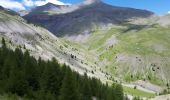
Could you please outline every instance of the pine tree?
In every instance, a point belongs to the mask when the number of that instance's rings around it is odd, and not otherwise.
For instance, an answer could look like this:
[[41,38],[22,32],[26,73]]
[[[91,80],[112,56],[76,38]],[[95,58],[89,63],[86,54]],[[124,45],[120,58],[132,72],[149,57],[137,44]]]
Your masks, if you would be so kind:
[[121,85],[119,84],[113,84],[114,89],[114,93],[112,93],[116,96],[114,98],[117,100],[123,100],[124,96],[123,93],[123,89]]
[[67,69],[69,70],[66,70],[65,76],[62,83],[62,87],[61,87],[59,100],[80,100],[80,97],[79,92],[76,86],[75,79],[74,75],[73,74],[69,68]]
[[2,38],[2,48],[6,48],[6,43],[4,38]]
[[115,100],[114,97],[114,92],[112,91],[115,91],[111,88],[107,88],[106,100]]
[[3,79],[5,79],[9,78],[10,71],[11,63],[11,58],[9,54],[4,60],[4,66],[3,64],[2,73],[1,71]]
[[1,52],[0,57],[1,55],[0,59],[0,63],[3,68],[4,62],[4,61],[7,55],[8,55],[8,51],[9,51],[6,46],[6,43],[4,38],[2,38],[2,42],[1,40],[2,44],[2,46],[0,50],[1,50]]
[[7,82],[8,82],[8,88],[7,86],[8,90],[7,88],[8,92],[14,93],[12,94],[18,94],[16,95],[22,96],[26,95],[28,93],[29,85],[27,81],[25,80],[24,73],[21,71],[16,70],[12,70],[11,73],[10,77]]
[[82,83],[82,88],[81,91],[82,89],[83,98],[81,99],[86,100],[91,100],[92,98],[92,96],[90,84],[87,74],[85,72],[84,77],[83,81],[82,79],[83,85]]
[[47,90],[56,95],[56,98],[59,94],[59,93],[61,86],[62,78],[61,80],[60,74],[61,72],[59,71],[61,71],[59,67],[59,65],[56,60],[56,59],[53,58],[52,62],[48,62],[47,66],[45,67],[44,72],[41,79],[41,87],[43,90]]

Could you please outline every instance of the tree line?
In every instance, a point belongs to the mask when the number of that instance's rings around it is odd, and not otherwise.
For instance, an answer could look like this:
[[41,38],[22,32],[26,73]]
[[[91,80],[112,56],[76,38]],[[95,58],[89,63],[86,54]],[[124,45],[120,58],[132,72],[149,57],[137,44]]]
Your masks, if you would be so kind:
[[26,98],[33,100],[123,100],[124,98],[122,86],[118,84],[114,84],[111,86],[106,85],[108,84],[103,84],[99,79],[88,77],[86,73],[83,75],[81,75],[76,72],[71,70],[67,65],[63,64],[63,65],[59,64],[55,58],[51,60],[45,61],[40,58],[36,59],[32,56],[30,54],[27,50],[24,53],[19,47],[14,50],[7,48],[6,43],[4,38],[2,38],[2,44],[0,48],[0,95],[5,94],[15,94],[21,97]]

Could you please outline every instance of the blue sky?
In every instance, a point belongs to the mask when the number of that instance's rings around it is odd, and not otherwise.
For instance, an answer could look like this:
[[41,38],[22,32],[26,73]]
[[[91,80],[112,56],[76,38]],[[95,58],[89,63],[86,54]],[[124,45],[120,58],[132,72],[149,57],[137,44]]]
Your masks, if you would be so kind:
[[[160,15],[165,14],[169,11],[170,11],[170,0],[103,0],[103,2],[113,5],[118,6],[129,7],[143,9],[149,10],[154,12]],[[75,3],[80,2],[83,0],[61,0],[64,2]]]
[[[104,0],[102,1],[108,4],[116,6],[129,7],[141,9],[144,9],[152,11],[156,13],[157,14],[162,15],[167,14],[170,10],[170,0]],[[60,5],[67,3],[73,4],[82,2],[84,0],[0,0],[0,5],[1,5],[7,8],[18,10],[22,10],[30,8],[30,7],[44,4],[48,2],[52,2],[58,4],[62,4]]]
[[154,12],[158,14],[166,14],[169,10],[170,12],[170,0],[105,0],[105,2],[110,4],[119,6],[130,7],[142,9],[146,9]]

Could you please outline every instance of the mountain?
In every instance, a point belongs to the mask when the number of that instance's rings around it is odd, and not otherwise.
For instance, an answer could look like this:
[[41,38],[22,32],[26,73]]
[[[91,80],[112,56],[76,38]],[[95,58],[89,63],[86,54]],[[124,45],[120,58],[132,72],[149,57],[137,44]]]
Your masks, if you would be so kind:
[[[150,16],[154,14],[154,13],[144,10],[135,9],[131,8],[121,7],[112,6],[104,3],[102,1],[96,0],[88,0],[82,4],[79,4],[77,9],[71,12],[63,14],[50,14],[52,15],[46,14],[41,14],[35,13],[37,14],[31,14],[31,13],[23,17],[27,20],[31,22],[41,24],[46,28],[57,36],[70,36],[80,34],[84,34],[89,33],[94,30],[95,27],[102,27],[107,26],[111,24],[114,25],[114,24],[118,24],[125,23],[123,22],[130,20],[128,19],[141,18],[145,18]],[[48,4],[41,7],[40,8],[45,8],[47,7],[48,9],[49,4]],[[34,13],[34,10],[33,8],[32,13]],[[40,7],[38,7],[34,9],[37,9]]]
[[[30,51],[32,55],[38,58],[40,56],[45,59],[49,59],[55,56],[60,62],[68,64],[75,70],[82,74],[86,72],[89,76],[93,76],[98,78],[104,82],[112,83],[113,82],[121,82],[123,85],[126,92],[136,96],[142,96],[150,98],[157,93],[162,93],[162,89],[163,90],[169,91],[169,85],[170,79],[169,75],[170,71],[170,49],[169,42],[170,34],[170,29],[168,25],[161,24],[165,16],[166,20],[165,22],[169,22],[169,15],[163,16],[158,16],[149,11],[130,8],[110,6],[100,1],[96,0],[89,0],[81,4],[76,5],[77,9],[70,12],[65,13],[61,14],[47,13],[30,13],[23,17],[27,19],[29,23],[32,22],[36,24],[29,24],[23,19],[17,15],[13,15],[9,14],[4,11],[1,11],[0,18],[0,36],[5,38],[8,42],[8,44],[11,48],[20,47],[24,50],[24,46]],[[48,31],[41,27],[36,25],[41,25],[50,30]],[[144,92],[138,94],[139,90],[146,91]],[[54,34],[61,37],[57,37],[53,35]],[[64,36],[70,38],[61,38]],[[133,89],[137,86],[137,90]],[[71,38],[73,40],[67,40]],[[133,93],[130,91],[136,91]],[[76,40],[78,41],[71,41]]]
[[[47,14],[41,15],[38,14],[34,15],[27,14],[24,18],[25,18],[32,22],[42,24],[50,31],[54,34],[61,37],[66,36],[73,37],[72,41],[73,40],[80,40],[77,42],[70,41],[67,43],[73,44],[75,43],[78,48],[82,49],[86,52],[88,52],[94,56],[92,57],[98,60],[95,63],[104,71],[109,73],[118,78],[128,82],[133,81],[140,86],[147,87],[152,90],[157,92],[162,90],[158,87],[155,88],[154,84],[161,86],[166,85],[170,80],[168,76],[169,70],[170,68],[168,67],[170,60],[170,47],[166,44],[170,42],[168,38],[170,36],[169,32],[170,32],[169,28],[161,25],[159,21],[161,20],[165,20],[165,17],[168,19],[164,22],[168,22],[169,20],[167,16],[161,17],[155,15],[149,11],[130,8],[112,6],[104,3],[100,1],[95,1],[87,4],[72,12],[64,14],[60,14],[48,15]],[[145,80],[146,80],[152,83],[152,86],[148,86]],[[143,81],[139,83],[138,80],[143,80]],[[78,42],[84,40],[82,39],[87,38],[82,42]],[[84,34],[88,34],[86,38]]]
[[162,87],[165,89],[169,89],[166,85],[170,83],[169,72],[170,68],[168,67],[170,63],[170,50],[169,43],[170,31],[168,25],[160,24],[163,22],[168,22],[169,20],[168,14],[167,16],[160,17],[149,11],[131,8],[121,7],[112,6],[104,3],[98,0],[88,0],[88,2],[84,2],[79,8],[74,11],[68,13],[62,14],[42,14],[44,15],[36,14],[29,14],[23,17],[31,22],[36,23],[42,25],[50,31],[57,36],[61,38],[69,44],[86,52],[87,55],[90,54],[91,59],[85,59],[89,62],[93,61],[95,65],[96,64],[100,71],[106,72],[117,80],[125,82],[133,82],[133,84],[144,87],[152,91],[157,92],[162,91]]
[[[91,59],[89,55],[85,54],[87,53],[83,51],[85,50],[79,49],[69,44],[68,44],[55,36],[47,30],[39,26],[33,24],[29,24],[21,17],[17,15],[14,15],[10,13],[8,13],[8,10],[4,9],[5,10],[0,10],[0,40],[3,36],[7,42],[8,47],[14,49],[17,47],[20,47],[24,52],[27,48],[28,51],[30,51],[31,55],[37,58],[42,57],[42,59],[48,60],[54,57],[61,63],[64,63],[71,66],[71,68],[77,71],[81,74],[84,74],[85,71],[90,76],[94,76],[99,78],[99,74],[101,78],[102,77],[104,77],[100,80],[105,80],[106,82],[105,74],[101,72],[97,69],[90,67],[92,66],[96,66],[92,61],[87,62],[87,59]],[[90,72],[93,71],[93,73]]]
[[30,15],[38,15],[36,14],[40,15],[38,14],[44,15],[45,14],[49,15],[54,14],[62,14],[67,13],[73,11],[77,8],[76,6],[66,5],[57,5],[52,3],[48,3],[42,6],[40,6],[33,8],[29,14]]

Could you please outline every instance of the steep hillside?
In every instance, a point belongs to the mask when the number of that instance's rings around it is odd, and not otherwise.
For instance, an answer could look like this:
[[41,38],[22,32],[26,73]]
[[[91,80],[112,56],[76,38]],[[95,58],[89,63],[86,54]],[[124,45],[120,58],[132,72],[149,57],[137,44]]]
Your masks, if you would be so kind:
[[[23,17],[26,19],[31,22],[41,24],[54,34],[58,36],[71,36],[79,34],[88,34],[92,32],[97,27],[106,27],[110,25],[125,23],[123,22],[130,20],[128,19],[148,17],[152,15],[153,15],[153,13],[145,10],[141,10],[137,9],[120,7],[113,6],[106,4],[99,0],[96,0],[96,1],[88,3],[84,3],[76,10],[72,12],[64,14],[51,14],[53,15],[46,14],[40,15],[42,14],[31,14],[31,13]],[[34,12],[34,10],[31,11]]]
[[[94,64],[95,60],[96,59],[91,58],[92,55],[90,55],[82,50],[83,49],[75,48],[73,47],[75,46],[71,46],[54,36],[54,35],[45,29],[38,26],[36,26],[32,24],[27,24],[26,21],[17,15],[12,15],[8,13],[6,13],[6,10],[1,10],[0,13],[0,37],[4,37],[7,42],[8,47],[13,48],[19,47],[23,49],[22,50],[28,49],[33,56],[37,58],[40,56],[41,57],[46,60],[53,58],[51,57],[56,57],[59,62],[60,60],[60,63],[65,63],[71,66],[71,68],[72,68],[77,71],[81,74],[84,74],[84,72],[87,72],[89,76],[94,76],[98,78],[100,77],[101,79],[106,81],[105,74],[100,71],[96,69],[96,65]],[[88,63],[87,60],[87,59],[89,59]],[[92,72],[93,70],[93,74]]]

